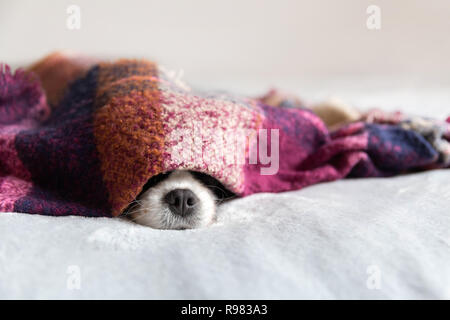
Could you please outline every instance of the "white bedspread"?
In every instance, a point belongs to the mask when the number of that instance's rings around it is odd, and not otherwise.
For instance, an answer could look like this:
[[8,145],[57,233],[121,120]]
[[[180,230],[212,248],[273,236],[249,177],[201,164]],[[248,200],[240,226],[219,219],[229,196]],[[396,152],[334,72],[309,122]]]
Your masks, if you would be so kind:
[[[450,201],[450,171],[442,170],[387,179],[346,180],[318,185],[299,191],[277,194],[260,194],[231,202],[221,207],[217,224],[205,229],[178,231],[165,231],[155,230],[120,219],[67,217],[58,218],[14,213],[1,213],[0,221],[0,298],[114,298],[220,299],[243,298],[247,299],[348,298],[450,298],[450,217],[448,205]],[[79,281],[73,282],[79,271]]]
[[[183,231],[162,231],[140,226],[122,219],[36,216],[16,213],[0,213],[0,298],[89,298],[246,299],[391,298],[431,298],[450,299],[450,170],[441,170],[393,178],[350,180],[321,184],[298,191],[281,194],[260,194],[233,201],[220,208],[218,222],[209,228]],[[450,97],[449,90],[388,91],[384,88],[366,86],[366,92],[351,87],[348,91],[328,85],[345,98],[364,107],[381,106],[387,109],[400,108],[441,118],[449,113]],[[331,91],[323,89],[312,93],[310,97],[320,99]]]

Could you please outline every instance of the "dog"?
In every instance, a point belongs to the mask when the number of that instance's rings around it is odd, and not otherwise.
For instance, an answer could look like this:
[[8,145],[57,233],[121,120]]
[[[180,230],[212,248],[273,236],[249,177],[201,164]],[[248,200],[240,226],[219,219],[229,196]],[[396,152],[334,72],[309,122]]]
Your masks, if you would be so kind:
[[187,229],[204,227],[214,223],[216,216],[216,210],[217,206],[227,200],[231,199],[236,196],[224,187],[221,183],[214,178],[204,173],[186,170],[175,170],[170,172],[160,174],[151,178],[145,185],[143,190],[131,204],[125,214],[134,222],[157,229]]

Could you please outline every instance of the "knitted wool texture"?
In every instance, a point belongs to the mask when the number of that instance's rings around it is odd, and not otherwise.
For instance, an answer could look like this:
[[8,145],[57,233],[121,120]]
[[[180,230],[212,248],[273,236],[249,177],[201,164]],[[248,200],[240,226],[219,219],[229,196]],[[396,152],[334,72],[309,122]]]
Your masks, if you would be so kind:
[[[194,92],[162,71],[157,65],[149,61],[122,60],[112,63],[100,63],[87,70],[67,73],[76,78],[63,88],[59,82],[52,81],[52,74],[47,71],[45,84],[30,72],[18,71],[13,75],[7,66],[0,68],[0,210],[55,215],[118,216],[136,198],[149,178],[157,174],[177,169],[187,169],[207,173],[222,182],[226,187],[242,197],[258,192],[277,192],[300,189],[311,184],[347,177],[377,177],[424,169],[444,167],[436,150],[420,133],[393,125],[355,122],[330,134],[320,118],[307,109],[282,101],[273,106],[266,105],[268,95],[263,99],[240,98],[232,95]],[[262,169],[274,165],[263,161],[262,147],[267,147],[272,157],[271,161],[277,161],[277,170],[271,174],[262,174]],[[60,62],[69,68],[73,60]],[[51,96],[52,103],[47,103],[46,92]]]

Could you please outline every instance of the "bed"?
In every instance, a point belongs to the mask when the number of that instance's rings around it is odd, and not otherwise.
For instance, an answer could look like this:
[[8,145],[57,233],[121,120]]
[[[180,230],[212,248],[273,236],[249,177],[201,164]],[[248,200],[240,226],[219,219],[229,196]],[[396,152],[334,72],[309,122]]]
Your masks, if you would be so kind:
[[[17,213],[0,213],[0,298],[9,299],[370,299],[450,299],[450,218],[448,206],[450,202],[450,170],[436,170],[390,178],[344,180],[320,184],[297,191],[275,194],[258,194],[226,203],[219,209],[217,222],[210,227],[196,230],[172,231],[154,230],[120,218],[51,217]],[[363,108],[382,105],[386,109],[400,108],[409,112],[444,118],[449,114],[450,97],[448,87],[431,88],[391,87],[389,82],[371,86],[363,82],[340,81],[328,83],[309,81],[300,93],[309,100],[320,99],[332,91],[339,92],[341,97]],[[257,86],[253,81],[253,87],[247,84],[245,92],[252,93]],[[222,82],[221,87],[236,89]]]

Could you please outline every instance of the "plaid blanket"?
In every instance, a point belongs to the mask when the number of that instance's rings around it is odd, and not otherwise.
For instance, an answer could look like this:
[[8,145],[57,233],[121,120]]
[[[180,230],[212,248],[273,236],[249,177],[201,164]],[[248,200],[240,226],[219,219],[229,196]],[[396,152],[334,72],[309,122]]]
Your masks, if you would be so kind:
[[330,132],[319,117],[296,100],[281,99],[269,106],[267,98],[246,98],[223,93],[195,92],[174,75],[152,62],[141,60],[120,60],[116,62],[97,62],[52,55],[27,70],[18,70],[13,74],[6,65],[0,66],[0,210],[53,215],[116,216],[122,213],[141,191],[147,180],[157,174],[177,169],[188,169],[206,173],[214,177],[230,190],[241,196],[262,192],[279,192],[299,189],[316,183],[348,177],[380,177],[420,170],[449,167],[448,153],[449,123],[430,120],[420,125],[410,119],[401,119],[394,123],[384,123],[362,119]]

